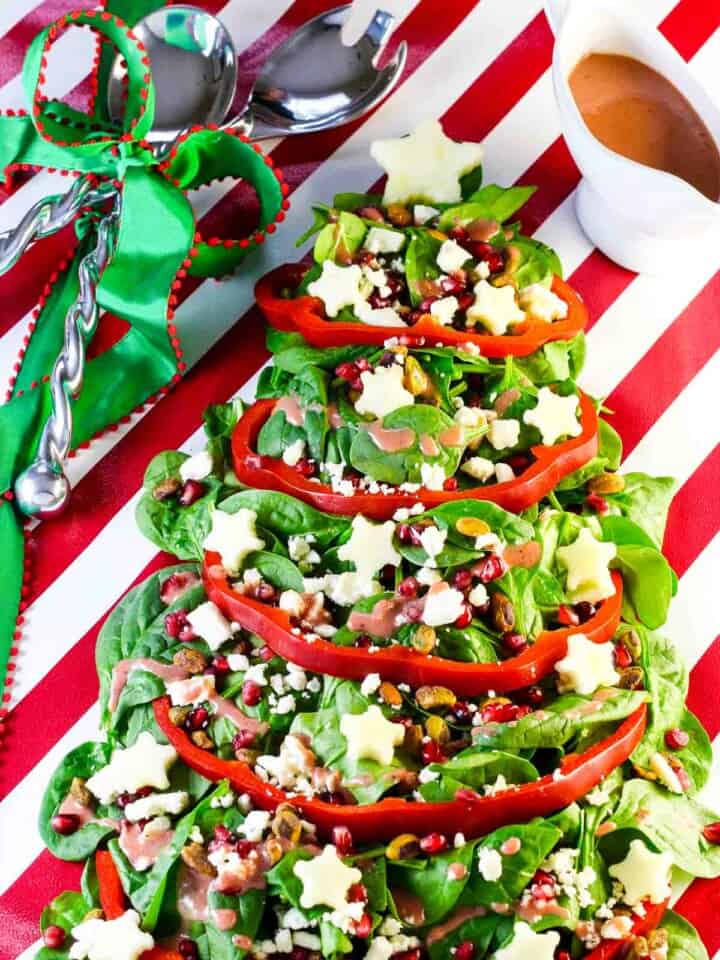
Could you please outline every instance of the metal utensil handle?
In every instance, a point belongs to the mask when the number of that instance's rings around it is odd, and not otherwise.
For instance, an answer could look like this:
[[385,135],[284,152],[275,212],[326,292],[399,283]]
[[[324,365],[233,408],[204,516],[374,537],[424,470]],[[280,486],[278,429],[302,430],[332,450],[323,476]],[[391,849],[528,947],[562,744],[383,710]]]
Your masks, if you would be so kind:
[[95,185],[92,180],[86,177],[80,177],[75,181],[67,192],[58,196],[51,196],[41,199],[31,207],[16,227],[0,234],[0,276],[14,266],[29,246],[35,241],[46,237],[59,231],[72,222],[83,207],[100,204],[104,202],[117,191],[115,185],[108,181]]
[[120,194],[115,192],[114,208],[99,223],[95,247],[84,256],[78,268],[79,293],[65,316],[64,345],[55,362],[50,380],[52,409],[39,440],[35,461],[18,477],[15,485],[16,503],[26,515],[40,518],[54,516],[65,507],[70,490],[69,484],[64,474],[63,463],[70,449],[72,434],[72,417],[71,398],[79,393],[82,387],[85,361],[85,341],[92,336],[97,326],[98,310],[96,295],[97,285],[115,250],[117,229],[120,212]]

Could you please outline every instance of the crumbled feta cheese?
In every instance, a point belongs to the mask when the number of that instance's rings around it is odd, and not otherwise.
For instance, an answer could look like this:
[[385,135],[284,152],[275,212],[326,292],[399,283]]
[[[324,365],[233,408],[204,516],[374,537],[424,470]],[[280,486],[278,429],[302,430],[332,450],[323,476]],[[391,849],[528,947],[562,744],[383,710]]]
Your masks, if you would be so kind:
[[293,945],[315,952],[320,952],[322,945],[321,938],[316,934],[299,931],[293,935]]
[[256,511],[246,508],[241,508],[233,514],[214,508],[211,513],[211,528],[202,545],[207,551],[217,551],[220,555],[223,567],[229,574],[236,574],[249,554],[264,548],[265,542],[257,536],[255,524],[257,517]]
[[605,788],[600,785],[598,785],[586,795],[585,799],[591,806],[602,806],[609,802],[610,798],[610,792]]
[[347,754],[352,759],[372,759],[385,766],[392,764],[394,753],[394,748],[402,743],[404,738],[404,729],[402,725],[387,720],[378,705],[372,705],[360,714],[343,714],[340,723],[340,729],[347,742]]
[[457,409],[455,415],[455,420],[463,426],[474,428],[485,426],[488,420],[495,418],[488,415],[495,411],[487,411],[480,407],[472,407],[464,405],[461,400],[461,404]]
[[444,273],[449,274],[460,270],[463,266],[471,257],[469,253],[454,240],[448,239],[442,243],[436,258],[436,262],[438,266]]
[[295,697],[291,694],[286,694],[278,699],[275,709],[276,714],[281,715],[285,715],[294,712],[296,705]]
[[469,603],[476,607],[482,607],[489,601],[489,596],[486,588],[482,583],[478,583],[473,587],[468,596]]
[[515,299],[515,289],[509,285],[496,287],[482,279],[474,287],[475,302],[467,309],[467,319],[472,324],[480,323],[494,335],[502,335],[506,333],[509,327],[524,320],[525,314],[518,306]]
[[227,659],[231,672],[242,672],[248,669],[249,665],[249,658],[243,654],[232,653],[234,654],[228,654]]
[[429,220],[439,215],[439,210],[434,207],[422,204],[415,204],[413,208],[413,216],[415,225],[420,226],[424,224]]
[[501,878],[503,871],[503,862],[500,853],[494,849],[481,846],[477,851],[478,863],[478,870],[483,879],[488,882],[495,882]]
[[296,907],[292,907],[283,914],[279,916],[279,922],[281,927],[294,931],[298,931],[307,929],[317,925],[317,922],[310,918]]
[[126,805],[123,812],[125,819],[133,822],[159,817],[167,813],[177,815],[187,806],[189,798],[187,793],[183,791],[178,791],[162,794],[154,793],[134,801]]
[[398,363],[388,367],[377,366],[373,371],[364,371],[360,374],[363,390],[355,405],[356,410],[361,414],[369,414],[381,418],[399,408],[413,404],[415,397],[403,386],[404,370]]
[[518,442],[520,430],[520,422],[515,419],[495,419],[490,422],[488,430],[488,439],[491,446],[498,451],[515,446]]
[[270,777],[275,779],[280,787],[285,788],[296,787],[299,780],[312,771],[311,761],[312,755],[304,744],[294,734],[288,734],[281,743],[279,753],[275,755],[264,755],[259,757],[257,761],[257,772],[263,771]]
[[190,677],[184,680],[166,683],[166,689],[173,706],[194,706],[212,699],[216,692],[214,675],[209,674]]
[[475,479],[484,482],[494,474],[495,470],[495,464],[491,461],[485,458],[478,456],[473,456],[462,463],[460,470]]
[[453,848],[458,849],[465,845],[466,841],[465,835],[461,832],[457,832],[454,837],[453,842]]
[[428,525],[423,528],[419,538],[420,540],[420,545],[428,556],[427,566],[432,567],[437,567],[436,557],[440,555],[445,545],[448,533],[446,529],[441,529],[433,525]]
[[294,467],[303,458],[306,447],[304,440],[299,438],[285,448],[282,454],[282,461],[289,466]]
[[477,263],[473,271],[475,276],[479,280],[485,280],[489,278],[490,274],[490,269],[488,263],[483,260]]
[[568,312],[568,306],[566,302],[552,292],[551,288],[535,283],[521,289],[518,296],[520,307],[539,320],[548,323],[558,319],[564,319]]
[[602,939],[619,940],[623,940],[629,937],[633,928],[633,919],[629,916],[623,915],[619,915],[613,917],[605,922],[600,929],[600,935]]
[[604,542],[597,539],[588,527],[583,527],[573,544],[556,549],[557,560],[567,571],[567,590],[573,603],[584,601],[595,603],[614,595],[615,589],[609,570],[609,564],[616,554],[616,544],[609,542]]
[[278,600],[278,605],[280,609],[286,612],[291,616],[295,617],[299,617],[304,607],[304,603],[302,595],[296,590],[289,589],[282,592]]
[[405,237],[403,233],[384,227],[371,227],[368,232],[364,241],[363,247],[370,252],[376,254],[380,254],[397,253],[402,249],[405,243]]
[[388,916],[383,919],[378,928],[378,933],[381,935],[390,937],[398,935],[402,932],[402,924],[398,920],[391,916]]
[[212,601],[206,601],[187,614],[187,620],[193,629],[196,635],[204,639],[210,649],[214,651],[231,638],[233,634],[230,623]]
[[71,934],[75,942],[70,946],[69,957],[73,960],[137,960],[144,952],[154,947],[154,939],[150,934],[140,929],[140,917],[136,911],[128,910],[115,919],[109,920],[98,918],[83,921],[71,929]]
[[303,669],[293,664],[288,663],[287,666],[288,671],[287,676],[287,684],[289,688],[297,692],[303,692],[307,685],[307,675]]
[[182,480],[185,482],[192,480],[200,481],[206,478],[213,470],[213,461],[211,456],[207,450],[203,450],[190,457],[181,464],[179,472]]
[[420,584],[430,586],[441,581],[442,577],[438,571],[430,568],[429,564],[418,569],[416,573],[416,578]]
[[582,426],[577,417],[579,402],[577,395],[562,396],[554,392],[547,387],[541,387],[538,393],[537,404],[534,408],[525,411],[523,415],[523,421],[527,424],[534,426],[540,431],[543,444],[552,445],[560,438],[565,436],[576,437],[582,433]]
[[516,921],[513,930],[513,936],[510,942],[494,953],[494,960],[527,960],[531,957],[535,960],[554,960],[554,954],[560,940],[559,932],[551,931],[537,933],[526,923],[522,921]]
[[430,309],[430,315],[434,318],[442,325],[450,325],[459,308],[459,302],[455,296],[449,296],[438,299],[432,302]]
[[347,896],[351,887],[362,880],[362,872],[357,867],[348,867],[339,857],[335,845],[326,845],[321,854],[309,860],[297,860],[292,872],[301,880],[303,888],[300,898],[300,906],[307,909],[317,906],[328,906],[340,912],[346,911],[348,903]]
[[308,285],[308,294],[320,298],[323,302],[327,316],[332,318],[336,317],[341,309],[347,306],[356,307],[364,298],[361,291],[361,284],[363,277],[361,267],[355,264],[343,267],[328,259],[323,262],[322,275]]
[[513,469],[507,464],[501,462],[495,463],[495,476],[498,483],[503,483],[512,481],[515,476]]
[[333,603],[342,606],[353,606],[357,601],[374,595],[380,592],[382,588],[378,582],[350,570],[340,574],[327,574],[323,577],[304,579],[305,592],[316,593],[323,591]]
[[239,832],[249,840],[253,842],[257,842],[261,840],[264,832],[267,828],[270,822],[270,813],[263,810],[252,810],[246,817],[243,823],[237,828]]
[[564,658],[556,662],[557,684],[559,692],[574,691],[582,695],[592,695],[600,686],[614,686],[620,678],[614,667],[614,648],[611,642],[596,643],[590,640],[583,634],[576,633],[567,638],[567,652]]
[[426,595],[422,618],[424,623],[432,627],[453,623],[464,612],[464,594],[443,581],[432,586]]
[[159,744],[148,731],[142,731],[131,747],[114,749],[109,764],[102,768],[87,780],[86,787],[104,804],[110,804],[121,792],[134,793],[143,787],[152,787],[162,791],[170,786],[167,772],[178,756],[173,746]]
[[399,934],[389,937],[383,935],[374,937],[366,954],[364,960],[387,960],[394,955],[400,953],[404,953],[416,949],[420,944],[420,940],[416,937],[410,936],[403,934]]
[[421,474],[421,482],[424,487],[429,490],[443,490],[446,477],[444,468],[439,464],[422,463],[420,472]]
[[393,545],[395,525],[391,520],[378,525],[369,521],[361,515],[356,515],[352,522],[352,533],[350,539],[338,548],[338,559],[353,563],[361,578],[370,581],[375,573],[387,565],[398,566],[402,558]]
[[627,855],[623,860],[610,866],[608,871],[611,877],[618,880],[624,888],[623,901],[632,906],[646,899],[653,903],[662,903],[670,894],[670,871],[674,860],[669,852],[657,853],[650,850],[641,839],[635,839],[631,841]]
[[381,684],[381,679],[379,673],[369,673],[363,680],[360,688],[361,692],[364,696],[368,697],[375,693],[379,688]]
[[418,780],[422,785],[436,780],[440,777],[439,771],[431,770],[428,766],[419,771]]

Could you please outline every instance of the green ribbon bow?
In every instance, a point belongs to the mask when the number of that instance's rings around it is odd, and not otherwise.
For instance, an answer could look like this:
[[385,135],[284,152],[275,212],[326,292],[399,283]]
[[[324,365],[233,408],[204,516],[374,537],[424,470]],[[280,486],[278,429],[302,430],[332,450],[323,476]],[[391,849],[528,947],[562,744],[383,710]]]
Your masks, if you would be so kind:
[[[127,321],[129,329],[118,342],[86,363],[83,390],[73,404],[73,449],[178,380],[184,367],[173,321],[176,288],[185,276],[226,276],[283,216],[284,191],[281,179],[264,155],[244,137],[208,128],[194,128],[175,145],[166,160],[159,163],[144,138],[153,124],[154,92],[148,55],[120,13],[132,23],[161,5],[157,0],[111,0],[106,10],[72,12],[36,35],[24,62],[23,87],[31,109],[30,115],[0,117],[0,171],[21,163],[76,172],[117,183],[123,200],[115,252],[97,287],[98,306]],[[23,520],[12,501],[13,480],[31,462],[51,406],[47,378],[63,344],[65,315],[78,293],[77,265],[96,242],[98,215],[84,215],[75,223],[78,243],[73,262],[62,272],[42,305],[9,398],[0,409],[0,547],[3,560],[0,587],[0,688],[7,703],[6,668],[14,638],[20,634],[16,618],[25,605],[21,598],[24,564]],[[97,75],[99,93],[92,116],[42,96],[47,50],[65,29],[85,24],[98,34],[101,44]],[[195,216],[186,196],[187,191],[227,175],[251,182],[259,201],[259,228],[253,237],[230,242],[204,242],[196,233]],[[128,77],[126,109],[121,128],[110,123],[104,105],[109,68],[118,53],[126,60]]]

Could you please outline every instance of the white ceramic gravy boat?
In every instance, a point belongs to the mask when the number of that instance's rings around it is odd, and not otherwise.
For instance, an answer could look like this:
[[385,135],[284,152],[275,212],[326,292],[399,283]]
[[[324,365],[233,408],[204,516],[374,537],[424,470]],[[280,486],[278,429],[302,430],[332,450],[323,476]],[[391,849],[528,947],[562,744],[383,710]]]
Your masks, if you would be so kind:
[[576,195],[576,211],[579,222],[590,240],[611,259],[630,270],[652,273],[666,271],[681,249],[700,246],[713,226],[720,229],[720,203],[713,202],[678,176],[642,165],[608,149],[589,132],[570,91],[568,77],[576,63],[589,52],[617,53],[638,59],[662,74],[687,98],[720,146],[720,111],[689,70],[684,60],[655,28],[630,16],[618,0],[546,0],[545,9],[556,37],[553,59],[553,81],[566,143],[583,177]]

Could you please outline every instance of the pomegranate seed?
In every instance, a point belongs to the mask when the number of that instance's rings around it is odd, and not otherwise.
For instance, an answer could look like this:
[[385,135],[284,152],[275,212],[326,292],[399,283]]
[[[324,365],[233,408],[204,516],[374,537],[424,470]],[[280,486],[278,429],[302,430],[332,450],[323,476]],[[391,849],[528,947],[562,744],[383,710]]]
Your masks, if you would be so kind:
[[169,637],[174,638],[179,638],[182,628],[187,625],[187,611],[181,609],[167,614],[164,619],[164,628]]
[[464,292],[466,288],[466,283],[457,276],[445,276],[440,281],[441,288],[445,294],[452,295]]
[[544,700],[544,694],[542,688],[538,686],[531,686],[525,692],[525,697],[528,703],[535,707],[540,706]]
[[667,747],[674,750],[681,749],[688,745],[690,739],[687,732],[678,728],[673,728],[666,731],[664,739]]
[[529,457],[523,454],[515,454],[506,458],[505,461],[513,470],[517,474],[522,473],[529,466],[531,461]]
[[369,913],[364,913],[360,920],[355,923],[354,930],[355,937],[356,936],[364,939],[369,937],[372,931],[372,919]]
[[308,477],[312,477],[316,471],[315,461],[311,459],[307,459],[303,458],[298,461],[295,466],[296,471],[302,475]]
[[421,948],[413,948],[393,954],[393,960],[420,960],[421,956]]
[[429,739],[427,742],[423,742],[421,751],[423,764],[426,765],[434,763],[443,763],[447,759],[439,744]]
[[256,597],[260,602],[271,603],[276,599],[276,590],[273,585],[264,581],[261,581],[256,588]]
[[243,840],[241,839],[236,842],[235,847],[236,851],[241,859],[245,859],[250,856],[251,853],[257,849],[257,843],[249,840]]
[[422,604],[412,603],[408,603],[404,610],[404,615],[409,622],[413,623],[417,623],[422,620],[423,612]]
[[358,374],[358,368],[354,363],[348,362],[339,364],[335,369],[335,374],[342,379],[349,381],[354,380]]
[[503,647],[511,654],[518,655],[524,651],[527,646],[527,642],[526,638],[523,634],[515,632],[508,632],[503,635],[502,639]]
[[43,932],[43,940],[44,944],[47,948],[56,950],[62,948],[66,938],[66,931],[61,927],[57,925],[49,925]]
[[470,788],[461,788],[455,792],[455,799],[459,801],[473,801],[481,799],[480,795],[474,790]]
[[716,845],[720,844],[720,821],[706,825],[703,830],[703,836],[707,842]]
[[213,659],[211,666],[213,673],[223,675],[230,672],[230,666],[226,657],[221,655],[217,655]]
[[451,229],[450,233],[450,237],[456,241],[460,241],[467,240],[469,237],[468,231],[464,227],[460,225],[456,225]]
[[563,604],[558,608],[557,621],[564,626],[577,626],[580,622],[579,618],[576,612],[572,607]]
[[372,639],[369,635],[365,634],[360,634],[356,639],[354,645],[359,648],[366,648],[371,647],[373,643]]
[[408,524],[403,523],[398,526],[396,532],[400,542],[408,544],[419,545],[419,536],[415,528]]
[[607,500],[598,494],[594,493],[587,494],[586,501],[585,501],[590,508],[599,514],[604,515],[609,511],[609,504]]
[[178,501],[182,506],[189,507],[204,495],[206,491],[206,485],[196,480],[189,479],[184,484],[178,496]]
[[391,303],[391,297],[382,297],[379,292],[375,291],[369,295],[368,302],[371,307],[377,309],[389,306]]
[[486,584],[498,578],[504,574],[506,566],[502,558],[495,554],[489,554],[473,566],[472,571],[473,575],[477,577],[481,583]]
[[633,661],[632,655],[622,642],[620,642],[615,645],[613,655],[615,664],[618,668],[623,669],[632,665]]
[[416,578],[412,576],[408,576],[401,581],[397,588],[398,595],[408,598],[417,596],[419,584]]
[[425,298],[420,304],[419,307],[421,313],[429,313],[432,305],[432,304],[439,298],[435,296]]
[[232,837],[231,832],[225,825],[219,824],[214,827],[214,840],[222,844],[231,842]]
[[198,960],[199,954],[196,942],[188,937],[183,936],[178,939],[177,949],[180,954],[186,960]]
[[203,729],[208,725],[210,717],[208,710],[204,707],[198,706],[193,709],[188,715],[185,721],[185,726],[190,730],[195,731]]
[[337,849],[339,855],[344,856],[350,854],[353,848],[353,839],[352,834],[348,827],[343,825],[339,825],[334,827],[331,834],[331,838],[333,843]]
[[570,952],[566,950],[558,950],[555,954],[555,960],[572,960]]
[[256,736],[254,732],[248,729],[237,731],[232,740],[232,747],[234,751],[242,750],[251,746],[255,741]]
[[499,702],[486,704],[480,711],[480,717],[483,722],[492,722],[501,723],[510,722],[521,718],[531,712],[527,704],[522,706],[512,703]]
[[169,605],[174,602],[188,589],[192,586],[199,583],[199,579],[197,575],[191,571],[181,571],[172,574],[165,580],[160,588],[160,600],[167,605]]
[[382,569],[379,579],[387,586],[394,586],[395,576],[395,567],[391,564],[386,564]]
[[421,838],[419,842],[421,850],[428,855],[434,855],[443,852],[448,846],[448,839],[442,834],[437,832],[433,832]]
[[458,616],[454,622],[454,626],[458,628],[463,628],[469,626],[471,623],[473,618],[472,607],[468,604],[464,604],[462,613]]
[[256,706],[262,698],[262,688],[258,684],[251,680],[247,680],[243,683],[242,690],[242,701],[247,706]]
[[356,369],[361,372],[370,371],[372,368],[369,362],[366,357],[360,357],[355,362]]
[[368,899],[368,895],[366,887],[360,882],[350,885],[347,895],[348,902],[366,902]]
[[298,946],[294,946],[289,956],[290,960],[310,960],[312,955],[310,950],[306,948]]
[[459,590],[464,592],[471,587],[473,580],[471,571],[466,568],[461,568],[454,573],[452,579],[452,586]]
[[460,943],[456,948],[454,954],[454,960],[473,960],[475,953],[475,946],[471,941],[467,940]]
[[531,889],[531,894],[536,900],[549,899],[554,898],[556,890],[554,877],[545,871],[541,870],[537,870],[533,878]]
[[443,484],[443,490],[447,492],[452,492],[458,490],[458,480],[454,477],[446,478]]
[[[470,293],[466,293],[458,296],[458,309],[461,311],[465,311],[471,306],[474,301],[474,295]],[[458,318],[459,328],[462,328],[464,324],[463,318]]]
[[263,646],[258,650],[258,655],[261,660],[266,663],[273,659],[275,653],[267,646]]
[[394,366],[395,360],[395,354],[391,351],[387,349],[382,355],[379,361],[379,366],[386,368]]
[[456,702],[451,709],[451,715],[454,721],[459,724],[466,724],[470,722],[472,717],[468,703],[464,701],[456,701]]
[[583,601],[575,604],[574,609],[581,623],[585,623],[595,615],[596,609],[594,605],[588,601]]
[[182,625],[177,638],[184,643],[189,642],[197,638],[197,635],[189,622]]
[[80,825],[79,818],[73,814],[57,814],[51,818],[51,826],[54,832],[63,836],[70,835],[77,831]]

